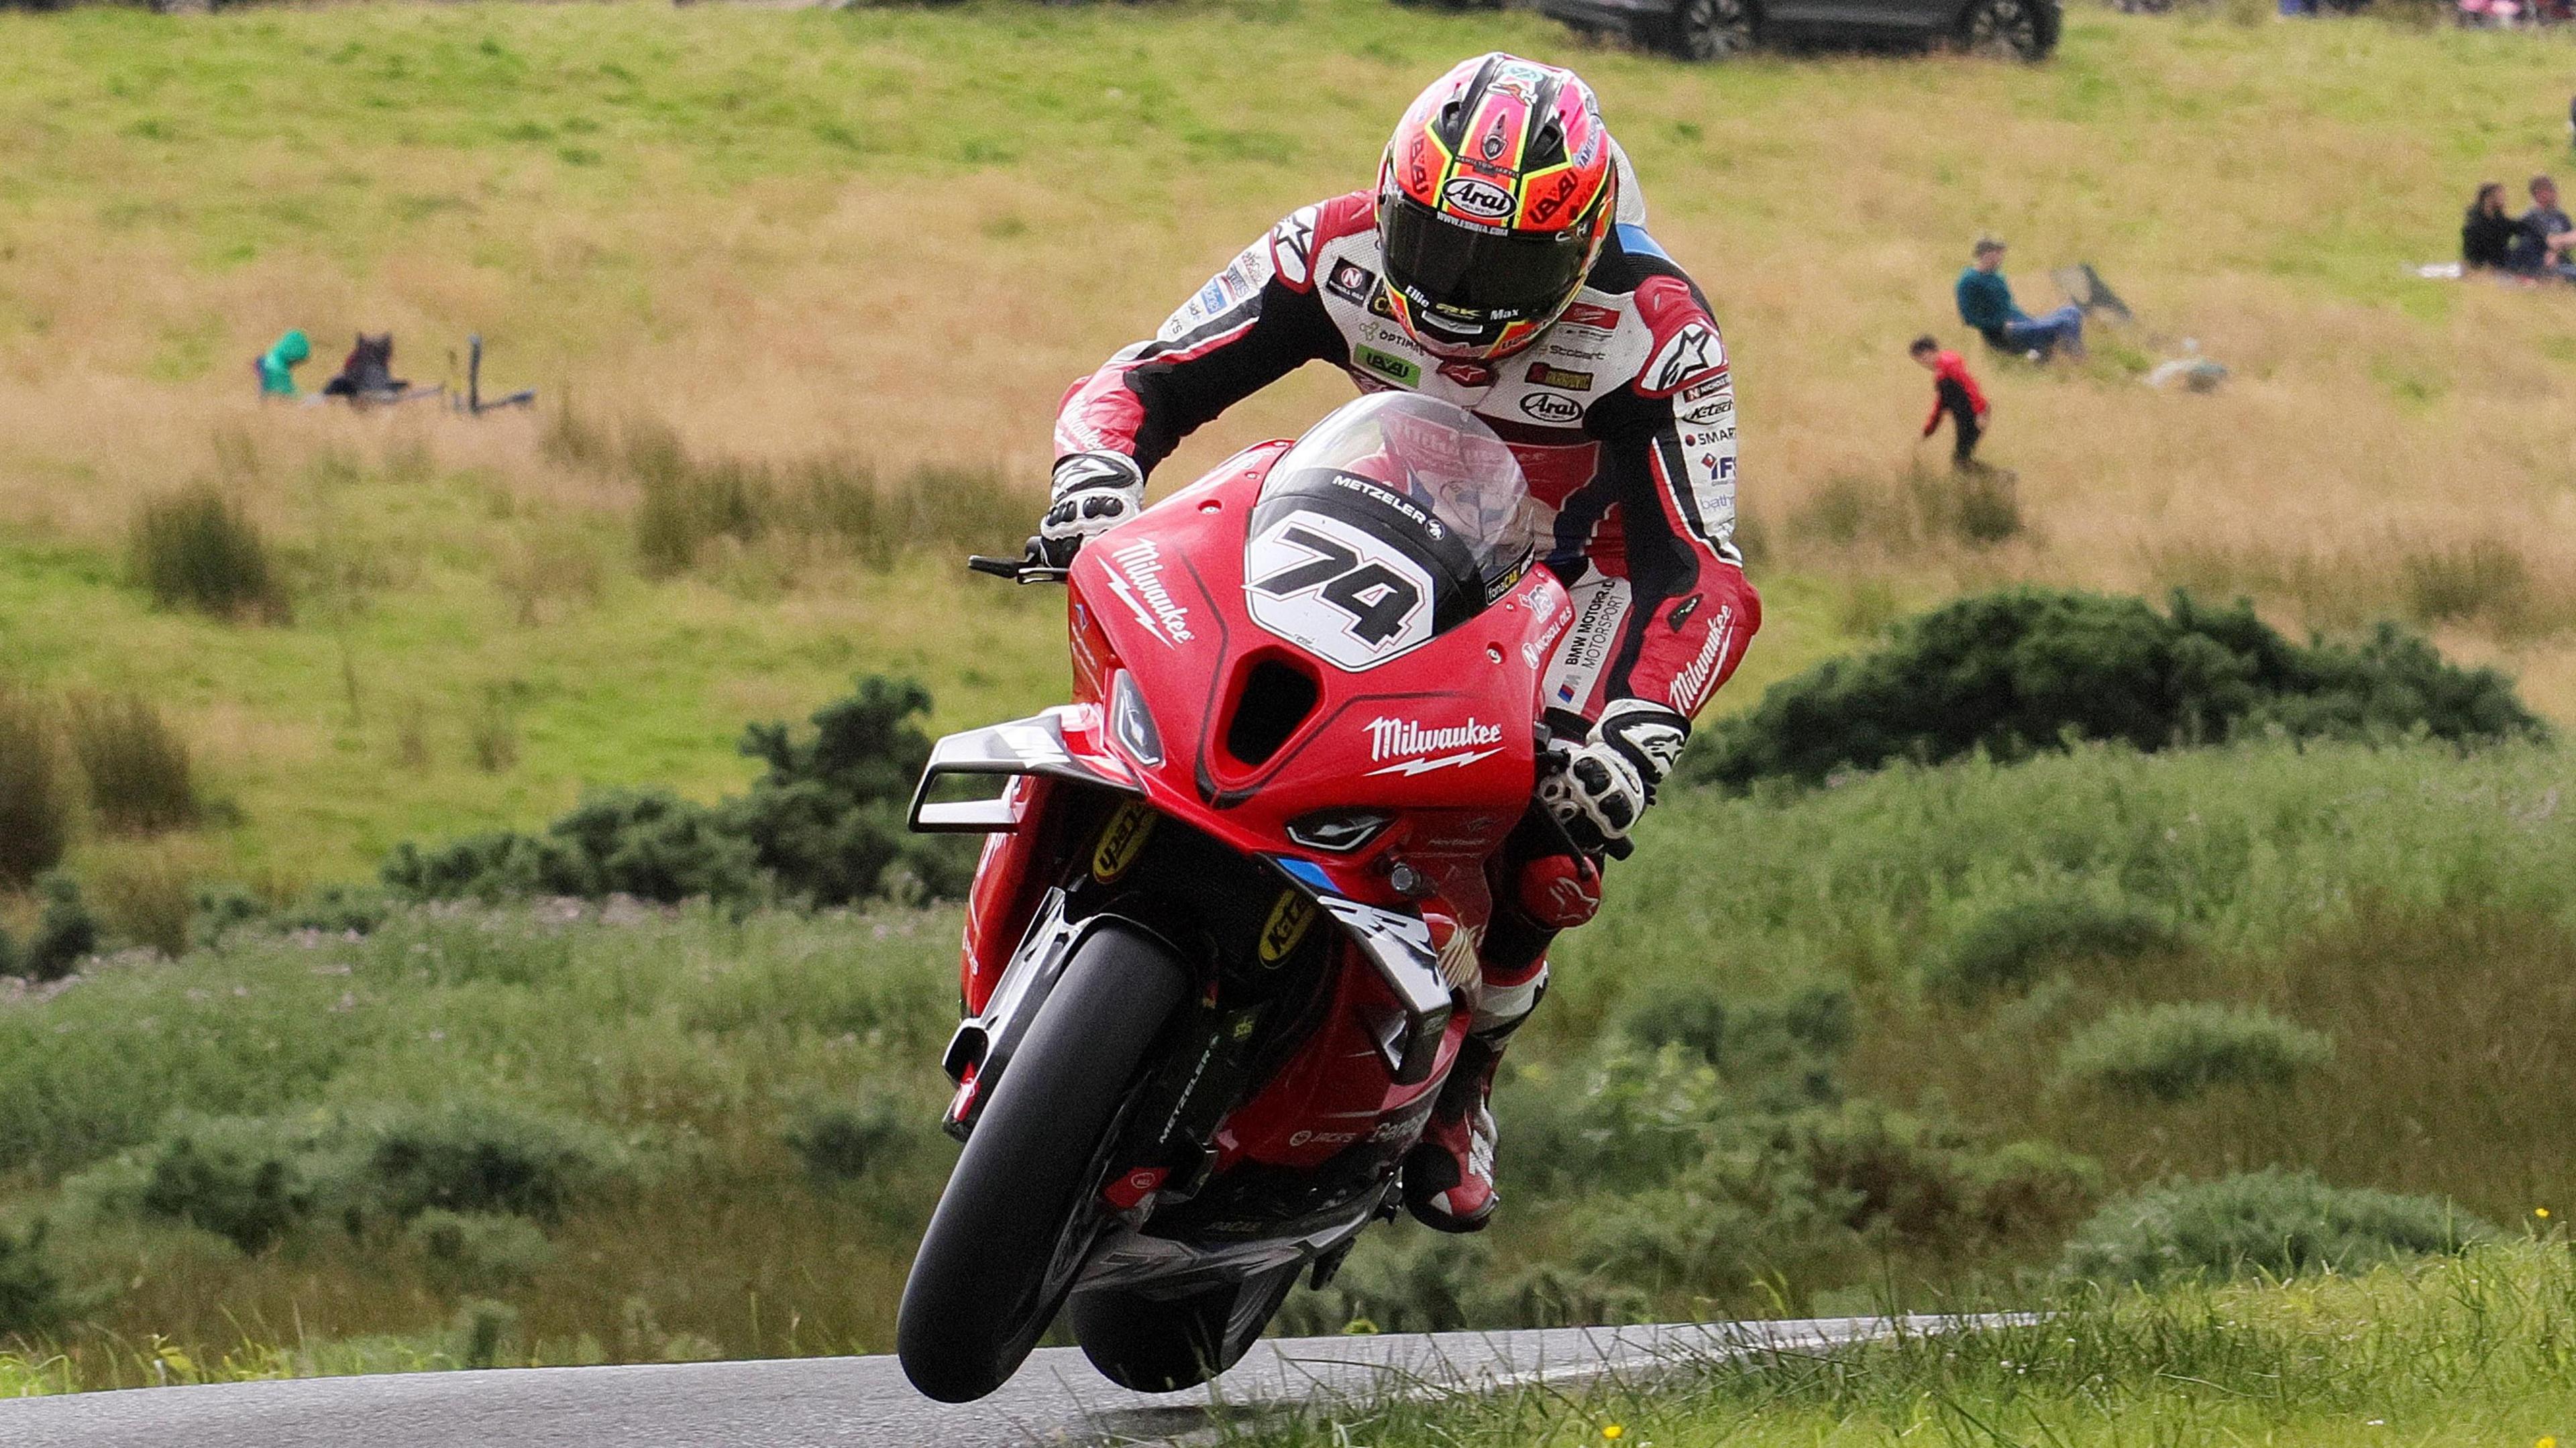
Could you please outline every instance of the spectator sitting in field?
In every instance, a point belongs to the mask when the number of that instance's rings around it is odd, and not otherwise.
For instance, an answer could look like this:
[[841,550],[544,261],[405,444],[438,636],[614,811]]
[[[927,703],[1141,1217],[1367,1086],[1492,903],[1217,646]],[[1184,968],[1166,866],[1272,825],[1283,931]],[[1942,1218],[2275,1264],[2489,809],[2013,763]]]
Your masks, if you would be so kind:
[[2462,262],[2466,269],[2511,269],[2513,244],[2522,233],[2521,222],[2506,211],[2506,188],[2499,182],[2482,183],[2461,227]]
[[2527,188],[2534,204],[2519,220],[2521,234],[2514,241],[2509,262],[2514,270],[2528,274],[2576,280],[2576,263],[2570,263],[2569,249],[2576,244],[2576,225],[2558,205],[2558,193],[2553,179],[2545,175],[2534,177]]
[[311,355],[309,341],[304,331],[297,329],[286,332],[275,345],[255,360],[262,396],[294,397],[298,395],[292,369],[304,363]]
[[1933,336],[1923,335],[1909,345],[1909,357],[1935,374],[1935,401],[1921,432],[1924,438],[1932,438],[1946,412],[1954,423],[1953,469],[1965,472],[1979,468],[1972,455],[1983,433],[1988,405],[1959,352],[1941,349]]
[[1962,271],[1956,285],[1956,298],[1961,320],[1995,347],[2043,360],[2061,348],[2072,356],[2083,356],[2082,309],[2068,304],[2040,318],[2029,317],[2015,305],[2008,282],[2000,270],[2006,243],[1988,236],[1975,243],[1972,265]]

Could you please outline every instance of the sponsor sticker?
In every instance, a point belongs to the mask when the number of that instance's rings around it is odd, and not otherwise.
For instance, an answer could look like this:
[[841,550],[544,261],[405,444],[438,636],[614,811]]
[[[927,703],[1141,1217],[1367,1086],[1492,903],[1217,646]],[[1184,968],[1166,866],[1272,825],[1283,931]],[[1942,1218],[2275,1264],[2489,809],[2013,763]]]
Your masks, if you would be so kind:
[[1377,279],[1373,272],[1348,259],[1336,263],[1327,277],[1326,286],[1329,291],[1354,305],[1367,307],[1375,290]]
[[1168,647],[1194,641],[1187,608],[1174,600],[1163,578],[1164,567],[1158,544],[1146,538],[1111,552],[1106,583],[1137,619]]
[[1526,380],[1533,385],[1561,388],[1579,392],[1592,390],[1594,382],[1594,373],[1556,367],[1544,362],[1533,362],[1526,374]]
[[1518,406],[1524,414],[1538,421],[1553,424],[1571,423],[1582,416],[1583,409],[1580,402],[1562,394],[1546,392],[1531,392],[1521,397]]
[[1158,816],[1150,807],[1140,802],[1130,801],[1121,805],[1104,828],[1092,857],[1092,875],[1101,884],[1113,883],[1126,873],[1141,855],[1151,835]]
[[1499,221],[1510,217],[1514,210],[1514,198],[1508,190],[1480,177],[1462,176],[1452,180],[1443,187],[1441,194],[1446,206],[1466,216],[1487,221]]
[[1409,777],[1439,769],[1469,765],[1499,752],[1502,728],[1470,718],[1460,725],[1425,725],[1420,722],[1381,716],[1368,723],[1372,761],[1395,761],[1367,772],[1371,775],[1400,774]]
[[1657,393],[1671,393],[1726,366],[1726,354],[1716,331],[1705,322],[1691,321],[1672,335],[1644,369],[1645,390]]
[[1464,360],[1442,362],[1438,370],[1442,377],[1462,387],[1471,388],[1491,387],[1497,379],[1494,368],[1484,363]]
[[1578,301],[1568,306],[1560,318],[1562,324],[1604,332],[1616,330],[1621,320],[1621,314],[1618,309]]
[[1260,934],[1257,952],[1259,962],[1266,966],[1276,965],[1285,960],[1301,944],[1319,913],[1319,909],[1310,898],[1300,891],[1290,889],[1282,892],[1269,914]]
[[1319,215],[1319,207],[1310,205],[1293,212],[1273,230],[1273,249],[1278,273],[1293,285],[1304,286],[1308,276],[1315,224]]
[[1246,547],[1246,596],[1251,617],[1265,630],[1347,670],[1360,671],[1381,665],[1431,640],[1433,580],[1423,565],[1368,530],[1321,512],[1298,512],[1276,521]]
[[1422,370],[1419,364],[1366,345],[1354,348],[1354,360],[1365,370],[1408,387],[1417,387],[1421,380]]

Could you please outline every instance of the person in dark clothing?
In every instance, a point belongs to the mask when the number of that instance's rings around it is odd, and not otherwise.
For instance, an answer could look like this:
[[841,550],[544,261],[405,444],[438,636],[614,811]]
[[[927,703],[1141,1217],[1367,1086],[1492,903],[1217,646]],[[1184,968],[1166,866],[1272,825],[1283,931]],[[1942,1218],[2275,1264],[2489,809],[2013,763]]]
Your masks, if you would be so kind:
[[1942,349],[1935,338],[1924,334],[1909,345],[1910,358],[1935,374],[1935,400],[1921,432],[1925,439],[1934,435],[1945,412],[1952,418],[1954,426],[1953,468],[1964,472],[1979,467],[1972,455],[1982,436],[1989,407],[1959,352]]
[[2576,248],[2576,225],[2558,205],[2558,192],[2553,179],[2545,175],[2533,177],[2527,188],[2534,204],[2519,220],[2520,234],[2514,239],[2510,261],[2512,269],[2529,274],[2576,280],[2576,262],[2570,262],[2570,248]]
[[1961,272],[1956,285],[1956,300],[1962,321],[2000,350],[2027,354],[2034,360],[2044,360],[2060,349],[2072,356],[2083,356],[2083,309],[2073,305],[2064,306],[2042,317],[2032,318],[2018,308],[2000,266],[2006,247],[2002,241],[1987,236],[1974,245],[1972,264]]
[[2500,182],[2482,183],[2471,206],[2465,214],[2461,230],[2463,265],[2470,269],[2509,269],[2512,265],[2511,254],[2514,241],[2523,232],[2520,222],[2506,211],[2506,189]]

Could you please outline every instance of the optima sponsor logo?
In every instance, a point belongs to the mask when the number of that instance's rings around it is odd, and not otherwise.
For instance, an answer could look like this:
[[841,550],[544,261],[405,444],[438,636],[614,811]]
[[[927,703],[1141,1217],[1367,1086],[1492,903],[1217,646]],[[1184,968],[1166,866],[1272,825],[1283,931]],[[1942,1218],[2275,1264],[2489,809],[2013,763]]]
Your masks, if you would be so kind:
[[1111,556],[1114,567],[1107,581],[1135,615],[1169,642],[1194,642],[1187,609],[1174,601],[1161,577],[1162,569],[1158,546],[1150,540],[1142,540],[1116,550]]

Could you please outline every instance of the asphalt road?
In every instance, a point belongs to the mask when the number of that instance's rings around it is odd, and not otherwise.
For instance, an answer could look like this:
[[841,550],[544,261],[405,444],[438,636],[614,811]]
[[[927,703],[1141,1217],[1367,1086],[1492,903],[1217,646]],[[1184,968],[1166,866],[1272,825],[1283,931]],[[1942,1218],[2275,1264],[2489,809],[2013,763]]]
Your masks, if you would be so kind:
[[[892,1356],[699,1364],[449,1372],[159,1388],[0,1402],[0,1448],[630,1448],[802,1448],[806,1445],[933,1445],[968,1448],[1165,1441],[1214,1426],[1221,1418],[1291,1402],[1653,1373],[1687,1359],[1760,1347],[1814,1348],[1881,1335],[1892,1325],[1879,1319],[1267,1340],[1209,1388],[1147,1397],[1103,1381],[1074,1348],[1041,1350],[1001,1392],[970,1406],[937,1405],[912,1391]],[[1935,1331],[1954,1323],[1923,1318],[1912,1325]]]

